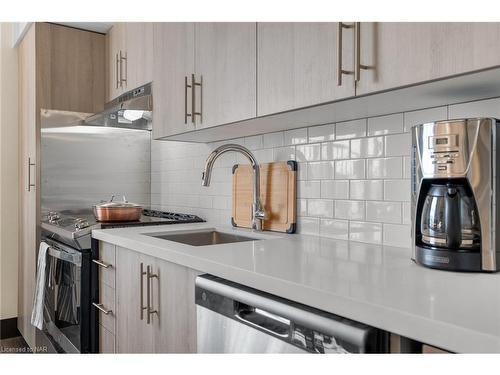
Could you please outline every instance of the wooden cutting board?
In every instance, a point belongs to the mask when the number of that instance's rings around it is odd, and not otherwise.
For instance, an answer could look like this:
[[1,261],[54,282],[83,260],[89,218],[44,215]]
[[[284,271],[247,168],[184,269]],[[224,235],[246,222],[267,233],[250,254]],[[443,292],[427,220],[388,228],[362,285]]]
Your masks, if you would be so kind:
[[[260,197],[268,218],[264,222],[263,229],[273,231],[291,233],[295,233],[296,229],[296,192],[297,164],[295,161],[266,163],[260,165]],[[238,227],[251,228],[252,216],[253,186],[253,170],[250,165],[233,165],[232,225]]]

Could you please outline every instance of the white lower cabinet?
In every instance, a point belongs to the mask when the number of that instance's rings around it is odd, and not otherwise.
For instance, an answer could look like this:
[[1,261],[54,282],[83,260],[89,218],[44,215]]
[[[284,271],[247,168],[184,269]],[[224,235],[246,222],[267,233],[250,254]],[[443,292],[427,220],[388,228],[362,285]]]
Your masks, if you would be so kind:
[[[116,246],[116,311],[114,315],[116,322],[115,343],[116,353],[196,353],[196,311],[194,295],[195,287],[195,279],[199,272],[179,265],[144,255],[134,251]],[[101,352],[104,352],[112,345],[101,337]]]

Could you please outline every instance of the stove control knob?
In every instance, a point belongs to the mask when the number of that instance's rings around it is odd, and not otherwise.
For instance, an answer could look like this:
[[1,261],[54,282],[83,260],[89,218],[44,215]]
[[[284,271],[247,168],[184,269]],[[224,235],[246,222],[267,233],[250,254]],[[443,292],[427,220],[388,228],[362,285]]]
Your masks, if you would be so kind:
[[56,223],[60,218],[60,217],[59,213],[51,211],[47,214],[47,218],[50,224],[51,223]]
[[89,224],[87,220],[83,219],[76,219],[74,225],[77,230],[83,229],[89,227]]

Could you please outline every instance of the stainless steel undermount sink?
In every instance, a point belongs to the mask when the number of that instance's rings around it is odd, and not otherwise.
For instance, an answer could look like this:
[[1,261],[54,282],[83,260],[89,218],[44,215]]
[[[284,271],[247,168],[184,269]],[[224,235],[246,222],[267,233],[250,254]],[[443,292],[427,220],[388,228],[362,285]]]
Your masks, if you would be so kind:
[[241,236],[243,235],[221,232],[210,229],[211,230],[193,232],[193,231],[178,233],[169,232],[148,234],[149,236],[170,241],[172,241],[193,246],[205,246],[240,242],[261,240],[260,238]]

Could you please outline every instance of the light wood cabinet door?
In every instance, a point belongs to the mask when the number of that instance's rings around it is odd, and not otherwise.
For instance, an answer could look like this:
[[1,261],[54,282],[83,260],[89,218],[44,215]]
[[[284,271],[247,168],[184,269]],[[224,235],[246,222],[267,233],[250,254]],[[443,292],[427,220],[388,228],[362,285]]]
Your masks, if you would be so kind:
[[[355,95],[353,75],[343,75],[341,87],[337,83],[337,34],[338,23],[257,23],[257,80],[258,99],[257,114],[260,116],[331,101]],[[344,70],[353,70],[353,29],[343,29],[342,37],[342,66]]]
[[125,47],[126,61],[123,67],[124,69],[123,74],[127,80],[124,83],[124,91],[132,90],[153,80],[153,23],[149,22],[130,22],[124,24],[125,34]]
[[218,23],[212,22],[210,23],[197,23],[195,29],[196,40],[195,53],[195,68],[197,81],[203,80],[201,90],[196,86],[196,112],[201,112],[203,116],[196,116],[196,128],[204,128],[256,117],[256,23]]
[[[37,175],[38,163],[37,136],[36,97],[35,91],[36,81],[36,42],[35,27],[32,25],[19,47],[19,158],[19,231],[18,316],[18,328],[28,345],[32,348],[36,347],[35,338],[35,329],[31,324],[31,316],[35,286],[37,244],[37,229],[39,185]],[[29,165],[30,161],[35,165]],[[32,183],[36,186],[28,186]]]
[[106,101],[111,101],[122,93],[123,93],[123,81],[122,83],[123,74],[119,68],[124,67],[124,61],[120,57],[120,51],[123,55],[125,48],[125,41],[126,37],[125,30],[125,23],[114,23],[112,28],[108,31],[106,43],[107,88]]
[[154,335],[154,353],[196,353],[196,316],[195,293],[195,279],[199,272],[183,266],[161,260],[156,260],[154,268],[154,272],[158,275],[158,278],[152,280],[152,308],[158,311],[158,314],[152,316],[152,323]]
[[58,25],[43,23],[36,23],[37,99],[40,108],[58,110],[92,113],[100,112],[104,109],[105,95],[105,41],[103,35]]
[[154,23],[154,63],[153,69],[154,113],[153,138],[158,138],[190,131],[195,129],[194,121],[191,117],[186,117],[186,113],[191,113],[191,91],[186,89],[186,79],[190,80],[191,74],[195,73],[194,64],[194,23]]
[[116,349],[117,353],[153,353],[153,324],[146,324],[146,313],[145,311],[141,320],[141,306],[146,306],[146,277],[141,274],[141,262],[145,271],[147,265],[154,264],[154,259],[133,251],[123,248],[117,246],[116,251]]
[[361,70],[360,79],[357,83],[356,94],[359,95],[428,81],[500,65],[500,49],[496,47],[500,44],[500,23],[395,23],[385,22],[377,23],[361,22],[360,64],[368,66],[367,70]]

